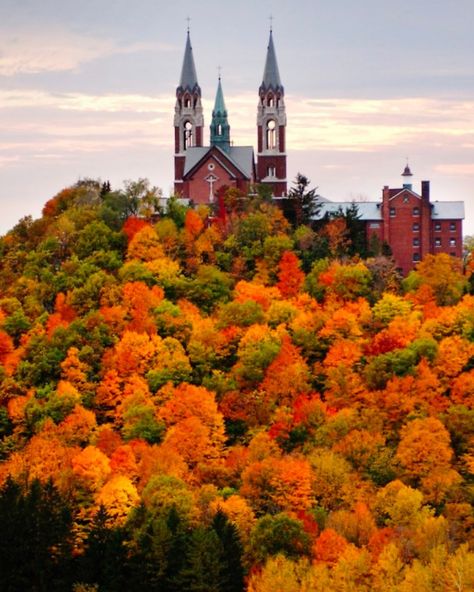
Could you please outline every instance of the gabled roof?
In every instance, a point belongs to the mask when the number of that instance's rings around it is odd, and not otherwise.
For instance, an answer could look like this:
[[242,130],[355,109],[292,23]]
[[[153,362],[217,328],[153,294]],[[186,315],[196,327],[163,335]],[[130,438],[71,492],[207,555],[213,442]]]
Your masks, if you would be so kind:
[[184,170],[184,178],[188,175],[204,161],[211,151],[216,151],[214,152],[216,159],[231,175],[233,175],[228,166],[229,164],[234,167],[247,179],[252,179],[254,167],[254,158],[253,147],[249,146],[230,147],[229,152],[225,152],[219,146],[213,146],[209,147],[195,147],[189,148],[186,152]]
[[196,88],[200,92],[199,83],[198,85],[196,70],[193,56],[189,30],[188,29],[185,50],[179,86],[178,85],[178,90],[193,92]]
[[283,93],[284,89],[281,83],[274,45],[273,40],[272,31],[270,31],[269,43],[268,43],[266,59],[262,83],[259,90],[265,92],[270,89]]
[[413,190],[408,188],[409,187],[403,187],[405,188],[400,188],[390,189],[389,192],[389,200],[393,199],[402,193],[407,192],[409,193],[418,199],[422,200],[422,197],[414,191]]

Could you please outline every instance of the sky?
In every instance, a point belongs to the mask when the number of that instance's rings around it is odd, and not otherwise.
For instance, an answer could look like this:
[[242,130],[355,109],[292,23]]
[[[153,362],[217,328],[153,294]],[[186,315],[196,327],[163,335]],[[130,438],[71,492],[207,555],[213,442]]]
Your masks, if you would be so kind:
[[262,80],[270,22],[285,96],[287,115],[288,180],[292,181],[298,171],[306,175],[322,196],[335,201],[380,200],[383,185],[401,186],[401,173],[408,158],[416,191],[422,179],[430,179],[432,200],[465,201],[464,234],[474,234],[474,0],[357,0],[277,0],[201,1],[177,0],[0,0],[0,234],[4,234],[23,216],[39,217],[44,203],[62,189],[85,177],[109,180],[116,190],[127,179],[147,178],[169,196],[173,181],[173,119],[176,87],[179,81],[189,17],[192,45],[205,114],[206,142],[220,67],[233,144],[256,146],[256,112],[259,86]]

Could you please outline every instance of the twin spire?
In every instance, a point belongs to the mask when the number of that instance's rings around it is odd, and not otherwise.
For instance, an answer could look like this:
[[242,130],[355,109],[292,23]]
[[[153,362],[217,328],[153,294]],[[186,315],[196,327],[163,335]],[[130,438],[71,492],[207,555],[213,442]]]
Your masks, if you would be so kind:
[[[230,146],[230,128],[227,117],[227,112],[225,104],[220,75],[219,74],[218,84],[210,129],[211,129],[211,145],[216,145],[227,151]],[[258,92],[266,92],[271,89],[275,92],[280,92],[282,95],[284,91],[280,78],[273,40],[272,29],[270,29],[270,33],[262,82]],[[188,29],[184,56],[180,81],[177,92],[182,92],[186,91],[193,93],[197,91],[200,96],[201,90],[198,83],[196,70],[193,55],[189,29]]]

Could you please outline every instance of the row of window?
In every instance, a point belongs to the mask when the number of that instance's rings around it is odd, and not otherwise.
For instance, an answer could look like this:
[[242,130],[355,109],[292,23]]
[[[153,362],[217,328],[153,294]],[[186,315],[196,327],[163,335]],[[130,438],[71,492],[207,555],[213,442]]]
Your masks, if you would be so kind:
[[[434,242],[434,246],[436,247],[440,247],[442,246],[442,242],[441,238],[435,238]],[[420,240],[417,236],[416,238],[413,238],[413,242],[412,243],[414,247],[420,246]],[[449,241],[449,246],[451,247],[455,247],[457,243],[455,238],[450,238]]]
[[[412,213],[413,217],[420,217],[420,210],[418,207],[414,207]],[[449,229],[451,232],[456,231],[456,222],[450,222]],[[436,222],[434,229],[436,231],[442,231],[442,226],[440,222]],[[390,209],[390,217],[396,217],[396,208],[392,207]],[[414,222],[413,226],[413,230],[415,231],[419,230],[419,224]]]
[[[419,217],[420,215],[420,208],[418,207],[414,207],[412,211],[412,215],[416,217]],[[396,208],[394,207],[390,207],[389,213],[390,217],[395,217],[396,215]]]
[[[435,233],[436,232],[438,232],[442,230],[441,223],[437,222],[436,222],[434,226]],[[449,229],[451,233],[452,232],[456,231],[456,223],[452,221],[449,225]],[[413,232],[417,232],[420,231],[420,224],[418,223],[413,223],[412,230],[413,228]]]
[[[415,263],[420,261],[421,260],[421,256],[419,252],[414,252],[413,254],[412,261]],[[450,254],[451,257],[456,257],[456,253],[452,252]]]

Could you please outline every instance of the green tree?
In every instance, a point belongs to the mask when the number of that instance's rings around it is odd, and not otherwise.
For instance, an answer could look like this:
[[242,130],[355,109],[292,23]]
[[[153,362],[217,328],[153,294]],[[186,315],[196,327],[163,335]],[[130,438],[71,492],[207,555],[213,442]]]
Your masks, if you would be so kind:
[[298,172],[292,187],[288,193],[288,198],[282,206],[286,209],[285,214],[294,227],[298,227],[303,224],[310,225],[317,215],[321,206],[318,201],[319,197],[317,193],[317,187],[310,189],[310,180],[304,175]]

